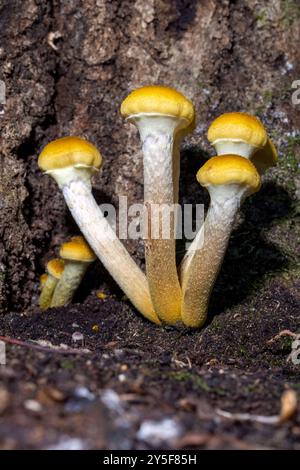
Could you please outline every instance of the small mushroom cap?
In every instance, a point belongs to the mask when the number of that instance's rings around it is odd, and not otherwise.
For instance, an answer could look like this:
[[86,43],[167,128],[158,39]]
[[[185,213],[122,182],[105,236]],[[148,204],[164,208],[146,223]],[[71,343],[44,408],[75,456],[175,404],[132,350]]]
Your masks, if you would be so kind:
[[217,141],[225,140],[242,141],[247,143],[256,147],[263,147],[267,141],[267,136],[266,131],[260,120],[250,114],[239,112],[234,112],[230,113],[226,113],[221,115],[216,119],[212,123],[208,130],[208,140],[213,144]]
[[205,187],[210,185],[217,186],[235,184],[248,187],[253,193],[260,189],[261,182],[260,177],[254,165],[246,158],[235,155],[224,155],[222,156],[217,156],[210,159],[201,167],[197,174],[197,179],[200,184]]
[[43,287],[46,282],[48,278],[48,274],[47,273],[43,273],[40,277],[40,286]]
[[51,260],[47,263],[46,269],[48,273],[49,274],[59,280],[64,270],[64,261],[61,259],[56,258]]
[[160,86],[146,86],[133,91],[133,92],[128,95],[126,99],[122,102],[121,111],[122,116],[126,118],[135,115],[145,114],[156,115],[154,114],[171,116],[180,119],[186,120],[186,128],[193,122],[195,112],[192,102],[179,92],[172,88]]
[[73,238],[70,241],[63,244],[60,249],[60,255],[63,259],[72,261],[93,262],[96,258],[96,256],[90,247],[82,236],[71,237]]
[[253,156],[251,159],[252,162],[255,166],[260,174],[263,174],[267,169],[276,165],[278,160],[278,154],[276,149],[273,143],[269,137],[265,146],[257,151]]
[[75,136],[70,136],[58,139],[51,142],[43,149],[39,157],[38,162],[39,167],[44,171],[48,171],[73,166],[85,166],[92,167],[99,169],[102,163],[102,156],[95,146],[83,139]]

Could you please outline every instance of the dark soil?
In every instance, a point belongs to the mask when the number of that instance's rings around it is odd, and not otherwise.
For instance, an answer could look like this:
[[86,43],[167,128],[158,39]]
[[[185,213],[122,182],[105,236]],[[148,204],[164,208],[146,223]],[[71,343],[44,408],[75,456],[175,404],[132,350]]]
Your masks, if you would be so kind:
[[[242,412],[265,415],[280,413],[280,396],[288,387],[299,392],[300,384],[299,366],[286,361],[291,349],[291,338],[283,337],[268,345],[268,341],[284,328],[299,332],[300,316],[299,283],[290,284],[272,280],[265,292],[255,295],[242,306],[237,306],[214,317],[205,330],[194,332],[173,328],[160,328],[150,324],[135,313],[126,303],[112,299],[101,300],[91,295],[84,303],[43,313],[36,311],[29,315],[9,314],[0,319],[1,332],[10,337],[33,341],[41,340],[78,349],[79,354],[56,352],[41,352],[21,346],[7,345],[7,367],[0,367],[1,389],[9,392],[9,399],[1,411],[0,443],[2,448],[52,448],[57,446],[65,448],[153,448],[157,446],[185,448],[233,448],[237,449],[270,448],[300,448],[300,413],[287,423],[276,426],[230,420],[218,416],[217,408],[235,413]],[[158,422],[162,430],[155,438],[140,433],[148,420]],[[176,433],[170,436],[164,433],[163,421],[171,418]],[[74,341],[73,332],[83,333],[84,343]],[[35,400],[32,411],[28,400]]]

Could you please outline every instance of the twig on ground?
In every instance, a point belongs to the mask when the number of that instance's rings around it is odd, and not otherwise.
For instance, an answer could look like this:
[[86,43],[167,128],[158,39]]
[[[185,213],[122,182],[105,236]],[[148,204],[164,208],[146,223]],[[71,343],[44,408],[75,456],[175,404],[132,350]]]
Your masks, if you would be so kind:
[[262,424],[276,425],[287,421],[292,418],[295,414],[297,410],[297,396],[295,390],[286,390],[281,397],[281,409],[280,414],[271,416],[256,415],[248,413],[232,413],[219,409],[216,410],[216,413],[224,418],[240,421],[245,421],[256,422]]
[[90,353],[91,351],[84,349],[65,348],[52,346],[51,347],[47,346],[43,346],[35,343],[31,341],[25,341],[12,338],[4,336],[0,336],[0,341],[4,342],[8,344],[14,345],[47,353],[56,353],[66,355],[84,355]]

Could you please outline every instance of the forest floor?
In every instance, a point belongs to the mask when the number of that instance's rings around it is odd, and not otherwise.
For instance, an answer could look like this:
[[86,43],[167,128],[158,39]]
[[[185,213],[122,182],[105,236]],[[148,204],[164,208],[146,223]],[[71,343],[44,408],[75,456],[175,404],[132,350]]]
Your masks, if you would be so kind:
[[[300,333],[299,229],[295,200],[291,196],[296,190],[288,176],[295,175],[297,164],[288,157],[267,179],[261,192],[249,200],[243,208],[243,220],[234,231],[222,271],[212,297],[209,319],[205,327],[198,332],[168,327],[160,328],[141,318],[117,291],[100,300],[94,291],[79,303],[41,313],[36,306],[23,314],[10,313],[0,318],[1,335],[20,340],[26,344],[6,344],[6,366],[0,366],[0,448],[110,449],[195,448],[218,449],[300,449],[300,409],[288,422],[277,424],[260,424],[253,415],[273,416],[280,413],[283,391],[291,389],[300,394],[300,366],[291,360],[293,336],[276,336],[285,329],[295,334]],[[237,413],[248,413],[253,417],[244,421]],[[232,413],[226,417],[221,411]]]
[[[299,331],[299,283],[283,282],[276,279],[271,281],[265,290],[243,304],[217,315],[203,331],[191,332],[170,328],[159,328],[138,317],[125,303],[111,299],[100,301],[96,298],[90,298],[83,304],[25,316],[9,314],[0,319],[1,331],[8,336],[30,342],[30,346],[66,345],[70,349],[49,352],[13,345],[7,345],[7,366],[0,366],[0,407],[1,419],[0,436],[1,448],[82,448],[131,449],[164,447],[169,448],[226,448],[243,449],[266,448],[300,448],[300,413],[293,419],[281,425],[269,425],[220,417],[219,409],[233,413],[272,415],[280,413],[280,399],[284,389],[300,390],[299,366],[287,360],[291,350],[291,337],[283,336],[270,342],[281,330]],[[75,340],[74,332],[81,333],[83,339]],[[77,348],[73,354],[70,348]]]

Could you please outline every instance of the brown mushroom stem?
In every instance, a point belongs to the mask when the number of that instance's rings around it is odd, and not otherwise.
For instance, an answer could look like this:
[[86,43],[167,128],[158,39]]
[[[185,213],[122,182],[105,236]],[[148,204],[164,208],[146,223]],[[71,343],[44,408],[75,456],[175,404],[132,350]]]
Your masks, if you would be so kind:
[[160,318],[167,323],[172,324],[180,320],[181,291],[176,266],[176,248],[175,241],[176,219],[176,205],[174,205],[173,170],[173,132],[160,132],[156,130],[146,134],[143,140],[144,170],[144,200],[146,211],[145,227],[147,231],[145,235],[145,253],[147,277],[153,304]]

